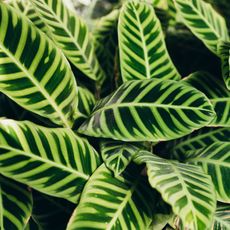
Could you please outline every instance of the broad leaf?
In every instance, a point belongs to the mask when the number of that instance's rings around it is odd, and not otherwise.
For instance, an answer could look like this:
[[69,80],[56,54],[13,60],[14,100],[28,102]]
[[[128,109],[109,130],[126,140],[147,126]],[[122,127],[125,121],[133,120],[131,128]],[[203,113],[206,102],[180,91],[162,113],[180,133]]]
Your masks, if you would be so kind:
[[213,108],[207,98],[199,91],[183,83],[169,80],[155,80],[139,80],[129,81],[123,84],[114,94],[109,96],[102,100],[97,104],[88,120],[80,127],[79,132],[90,136],[110,138],[125,141],[157,141],[174,139],[185,135],[210,123],[214,116]]
[[165,45],[164,37],[159,20],[156,16],[152,6],[148,4],[134,0],[132,1],[128,1],[123,7],[121,11],[118,25],[119,45],[121,68],[122,77],[123,81],[138,79],[148,79],[153,78],[170,79],[179,80],[180,76],[170,58]]
[[119,176],[118,178],[113,177],[113,173],[103,165],[96,170],[87,183],[82,193],[80,202],[73,214],[68,225],[67,230],[99,229],[103,230],[106,229],[122,229],[137,230],[147,229],[151,222],[155,200],[154,193],[141,176],[127,175],[124,177]]
[[227,90],[223,82],[211,75],[207,73],[203,72],[197,72],[192,74],[187,78],[184,80],[187,82],[192,86],[204,93],[210,100],[213,106],[216,113],[216,117],[214,119],[209,125],[209,126],[213,126],[230,127],[230,91]]
[[95,150],[89,145],[88,141],[77,136],[70,130],[61,128],[51,129],[45,128],[34,124],[30,122],[18,122],[11,120],[2,119],[0,122],[0,170],[2,174],[28,185],[33,188],[47,194],[67,199],[72,202],[76,203],[84,185],[99,164],[99,158]]
[[217,206],[216,212],[214,218],[214,222],[212,228],[212,230],[229,230],[230,228],[230,205],[228,204],[221,204]]
[[140,151],[134,160],[137,164],[141,164],[145,163],[147,168],[147,173],[150,185],[161,193],[163,199],[172,206],[173,212],[181,218],[182,222],[182,229],[201,230],[210,229],[216,205],[215,192],[210,177],[202,172],[201,168],[197,166],[188,165],[164,159],[146,151]]
[[117,176],[123,172],[129,164],[139,149],[139,146],[136,144],[112,141],[103,141],[101,145],[101,152],[104,162],[108,168],[114,172],[115,176]]
[[32,25],[29,20],[17,11],[3,3],[0,3],[0,87],[0,91],[2,92],[26,109],[49,119],[56,124],[71,127],[73,123],[73,114],[75,113],[77,101],[77,89],[75,80],[67,61],[61,51],[55,47],[53,43],[41,32]]
[[46,33],[47,31],[47,27],[46,29],[45,25],[42,20],[37,13],[29,0],[9,0],[7,3],[11,5],[13,8],[17,10],[23,14],[29,19],[30,19],[35,26],[41,30]]
[[185,161],[193,164],[201,166],[205,172],[211,176],[214,185],[217,193],[217,198],[218,200],[223,202],[230,203],[230,185],[229,181],[230,169],[230,142],[218,142],[214,143],[208,147],[194,151],[184,152],[183,156],[186,160]]
[[166,143],[162,143],[164,149],[163,151],[169,152],[178,159],[183,160],[184,160],[183,155],[184,152],[187,152],[191,150],[196,150],[201,149],[207,147],[215,142],[221,141],[225,142],[230,141],[230,129],[228,128],[204,128],[194,132],[191,134],[181,138],[180,139],[176,139],[172,141]]
[[50,34],[54,41],[64,53],[69,60],[74,65],[88,77],[94,80],[100,80],[104,78],[104,73],[100,67],[96,57],[94,53],[94,49],[90,40],[88,29],[85,23],[73,12],[66,7],[63,0],[31,0],[49,30]]
[[28,188],[20,184],[10,180],[2,176],[0,176],[0,211],[0,229],[5,230],[11,230],[24,229],[28,222],[31,214],[32,212],[32,197],[31,193]]
[[202,0],[174,0],[175,5],[179,13],[183,17],[184,22],[193,33],[213,52],[217,54],[217,46],[220,39],[229,40],[228,31],[224,18],[215,11],[210,4],[205,2]]
[[222,72],[223,78],[228,89],[229,91],[230,89],[230,42],[224,42],[220,41],[219,45],[219,49],[218,51],[221,57],[222,61]]

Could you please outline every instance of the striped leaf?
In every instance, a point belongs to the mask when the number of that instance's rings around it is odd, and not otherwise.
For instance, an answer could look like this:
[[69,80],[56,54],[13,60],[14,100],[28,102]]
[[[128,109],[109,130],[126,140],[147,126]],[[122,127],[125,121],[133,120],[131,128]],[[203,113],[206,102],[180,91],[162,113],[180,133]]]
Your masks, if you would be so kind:
[[224,42],[220,41],[219,45],[219,49],[218,51],[221,57],[222,61],[222,72],[223,78],[228,89],[229,91],[230,89],[230,42]]
[[192,150],[196,150],[201,149],[207,147],[215,142],[221,141],[226,142],[230,142],[230,129],[226,127],[224,128],[204,128],[194,132],[191,134],[186,136],[179,139],[176,139],[172,141],[166,143],[162,143],[165,152],[169,152],[175,157],[180,160],[184,160],[183,153]]
[[63,55],[46,36],[32,25],[24,16],[17,11],[3,3],[0,3],[0,87],[0,91],[2,92],[26,109],[44,117],[48,118],[54,123],[68,127],[71,127],[73,123],[73,114],[75,113],[77,101],[77,89],[75,80],[67,61]]
[[180,76],[170,58],[165,45],[164,37],[159,20],[156,16],[153,7],[148,4],[134,0],[132,1],[128,1],[123,7],[120,14],[118,26],[119,47],[122,78],[124,82],[129,80],[140,79],[148,79],[152,78],[169,79],[179,80]]
[[214,222],[212,228],[212,230],[229,230],[230,228],[230,205],[226,204],[221,204],[217,206],[216,212],[214,218]]
[[110,138],[125,141],[153,141],[168,140],[178,138],[204,126],[210,123],[214,115],[213,109],[207,98],[199,91],[181,82],[166,80],[153,79],[151,80],[135,80],[126,82],[111,96],[109,96],[99,102],[95,107],[91,115],[79,129],[79,132],[90,136]]
[[75,205],[66,201],[66,200],[61,199],[52,197],[42,194],[33,191],[33,209],[32,218],[38,223],[41,228],[42,229],[46,230],[53,229],[58,230],[62,230],[66,229],[67,224],[75,207]]
[[118,176],[120,177],[115,178],[110,170],[106,168],[104,164],[98,168],[88,181],[83,191],[80,202],[73,214],[67,227],[67,230],[100,229],[102,230],[107,229],[120,229],[139,230],[146,229],[150,225],[155,203],[154,191],[152,191],[143,178],[135,176],[127,175],[124,177]]
[[211,75],[207,73],[203,72],[197,72],[192,74],[187,78],[184,80],[187,82],[192,86],[201,91],[209,98],[213,106],[216,113],[216,117],[214,119],[209,125],[209,126],[213,126],[230,127],[230,91],[227,90],[223,82]]
[[186,158],[186,162],[197,165],[201,166],[205,172],[211,176],[217,193],[217,198],[218,200],[223,202],[230,203],[230,185],[229,181],[230,169],[230,142],[216,142],[211,145],[202,149],[201,149],[194,151],[184,152],[184,158]]
[[22,13],[23,14],[29,19],[31,20],[36,27],[46,33],[47,32],[48,32],[46,27],[42,20],[37,13],[29,0],[9,0],[8,3],[9,4],[15,9]]
[[229,39],[227,27],[224,18],[215,11],[210,4],[205,2],[202,0],[174,0],[175,5],[179,13],[187,27],[213,52],[217,54],[217,46],[219,39],[227,40]]
[[139,149],[139,146],[138,146],[134,144],[126,143],[119,141],[120,142],[112,141],[103,141],[101,145],[101,150],[102,158],[107,167],[114,172],[115,176],[117,176],[123,172],[129,164]]
[[141,164],[145,163],[147,168],[147,173],[151,186],[156,189],[161,193],[163,199],[172,206],[173,212],[181,218],[182,222],[182,229],[201,230],[210,229],[216,206],[215,192],[210,177],[202,172],[201,167],[189,165],[166,160],[146,151],[140,151],[134,160],[137,164]]
[[46,194],[67,199],[72,202],[76,203],[84,185],[90,176],[100,163],[97,153],[89,144],[86,140],[79,137],[69,130],[61,128],[50,129],[39,126],[27,121],[25,122],[18,122],[11,120],[0,119],[0,170],[3,175],[10,177]]
[[80,87],[78,87],[78,109],[80,114],[79,115],[84,117],[88,117],[90,114],[95,104],[95,98],[93,94],[86,88]]
[[93,33],[94,37],[95,51],[99,61],[108,78],[111,80],[111,77],[113,77],[114,73],[115,56],[117,48],[117,26],[119,14],[119,10],[116,9],[107,15],[101,18],[100,19],[96,25],[95,29]]
[[96,57],[94,53],[94,49],[89,35],[88,29],[86,25],[76,14],[66,7],[63,0],[31,0],[47,27],[50,33],[50,35],[59,48],[63,51],[65,55],[74,66],[75,66],[87,76],[94,80],[100,80],[104,78],[104,73],[100,67]]
[[31,193],[28,188],[20,184],[10,180],[2,176],[0,176],[0,211],[0,229],[3,230],[17,230],[24,229],[28,222],[31,214],[32,212],[32,197]]

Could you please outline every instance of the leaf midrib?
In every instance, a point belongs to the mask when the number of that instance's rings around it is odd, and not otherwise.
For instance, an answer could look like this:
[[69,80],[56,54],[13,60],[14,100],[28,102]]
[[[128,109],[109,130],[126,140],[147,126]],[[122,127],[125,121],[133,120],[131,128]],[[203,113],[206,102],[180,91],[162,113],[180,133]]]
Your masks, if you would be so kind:
[[208,158],[206,157],[207,158],[200,157],[197,157],[189,159],[186,160],[187,162],[198,163],[198,162],[210,164],[217,165],[220,167],[222,167],[220,166],[226,167],[230,169],[230,164],[228,162],[224,162],[220,159],[217,160]]
[[72,129],[71,128],[66,118],[62,113],[55,101],[55,99],[54,101],[47,92],[44,87],[41,86],[40,82],[38,82],[32,74],[24,67],[22,63],[19,62],[19,60],[17,60],[9,50],[7,50],[0,42],[0,49],[2,49],[16,64],[26,75],[30,80],[38,89],[44,97],[48,100],[50,104],[57,113],[61,119],[66,128]]
[[103,111],[116,108],[131,107],[131,106],[136,107],[152,107],[167,108],[178,109],[195,110],[211,112],[214,112],[211,110],[195,107],[186,106],[176,105],[169,105],[163,104],[151,103],[142,103],[134,102],[130,102],[128,103],[117,103],[105,106],[100,108],[92,113],[91,116],[92,116],[97,113]]
[[[216,31],[215,27],[211,24],[210,23],[204,16],[192,3],[192,1],[187,1],[187,2],[190,6],[200,17],[204,19],[203,21],[207,24],[208,28],[210,28],[213,32],[217,38],[221,38],[222,35],[219,35]],[[202,6],[201,7],[203,8],[203,5],[201,4]],[[206,7],[205,8],[206,10]]]
[[136,180],[132,185],[132,186],[128,191],[125,197],[119,207],[119,208],[113,216],[113,217],[110,222],[106,227],[106,230],[111,230],[114,226],[114,225],[116,222],[119,216],[120,216],[124,209],[126,205],[132,196],[137,186],[140,179],[140,175]]
[[32,153],[28,153],[23,151],[9,146],[1,145],[0,144],[0,148],[10,151],[15,152],[20,154],[31,158],[35,160],[40,161],[49,165],[54,166],[68,172],[72,174],[76,174],[77,177],[80,177],[86,180],[88,180],[90,176],[86,174],[82,173],[64,165],[62,165],[48,159],[45,159]]
[[134,11],[139,27],[140,34],[141,38],[142,46],[144,53],[145,64],[146,74],[147,74],[146,78],[149,79],[151,78],[150,71],[150,65],[148,59],[147,46],[144,38],[144,34],[140,20],[140,19],[137,13],[136,8],[133,4]]

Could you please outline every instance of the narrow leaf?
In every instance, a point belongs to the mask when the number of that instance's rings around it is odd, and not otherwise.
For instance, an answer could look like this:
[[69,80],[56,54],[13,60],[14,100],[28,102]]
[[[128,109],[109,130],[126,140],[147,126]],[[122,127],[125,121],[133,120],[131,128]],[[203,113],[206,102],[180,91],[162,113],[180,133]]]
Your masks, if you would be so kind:
[[87,140],[81,138],[75,135],[71,130],[62,128],[50,129],[39,126],[27,121],[25,122],[18,122],[11,120],[2,119],[0,122],[0,170],[3,175],[10,177],[31,187],[42,192],[50,195],[67,199],[72,202],[76,203],[84,185],[99,164],[99,158],[95,150],[90,145]]
[[139,149],[139,146],[134,144],[121,142],[111,141],[103,141],[101,145],[101,152],[104,162],[108,168],[114,172],[115,176],[117,176],[123,172],[129,164]]
[[208,3],[207,3],[202,0],[174,0],[175,5],[180,15],[183,19],[188,28],[213,52],[217,54],[217,44],[220,39],[227,40],[229,39],[227,26],[225,21],[223,17],[215,11],[213,7]]
[[120,177],[115,178],[110,170],[106,168],[104,164],[99,167],[91,177],[87,183],[82,194],[80,202],[73,214],[68,225],[67,230],[72,230],[79,229],[77,230],[90,229],[127,229],[131,230],[142,229],[147,229],[151,222],[155,200],[154,193],[151,189],[145,182],[144,178],[127,175],[124,177],[118,176]]
[[50,34],[54,41],[64,53],[69,60],[74,65],[88,77],[94,80],[98,80],[104,78],[104,73],[100,67],[96,57],[94,53],[94,49],[90,40],[89,32],[87,27],[83,20],[78,17],[75,12],[73,12],[65,5],[63,0],[31,0],[49,30]]
[[124,5],[121,11],[118,26],[119,44],[121,68],[122,78],[124,82],[129,80],[140,79],[148,79],[152,78],[169,79],[179,80],[180,76],[170,58],[165,45],[164,37],[161,26],[152,6],[143,2],[132,0],[134,1],[128,1]]
[[0,60],[1,64],[0,69],[0,91],[12,99],[17,103],[28,110],[50,119],[54,123],[68,127],[71,127],[73,123],[73,115],[76,109],[77,99],[77,89],[75,80],[70,67],[64,56],[44,34],[30,23],[26,17],[4,3],[0,3]]
[[181,218],[182,222],[182,229],[201,230],[208,229],[211,227],[212,221],[216,206],[215,191],[210,177],[202,172],[201,167],[189,165],[166,160],[146,151],[140,151],[134,160],[137,164],[141,164],[145,163],[147,168],[147,173],[150,185],[161,193],[163,199],[172,206],[173,212]]
[[124,83],[112,96],[109,96],[99,102],[95,107],[91,115],[80,128],[79,132],[90,136],[110,138],[125,141],[153,141],[168,140],[178,138],[204,126],[210,123],[214,116],[213,108],[207,98],[199,91],[183,83],[169,80],[163,80],[155,79],[153,80],[135,80]]

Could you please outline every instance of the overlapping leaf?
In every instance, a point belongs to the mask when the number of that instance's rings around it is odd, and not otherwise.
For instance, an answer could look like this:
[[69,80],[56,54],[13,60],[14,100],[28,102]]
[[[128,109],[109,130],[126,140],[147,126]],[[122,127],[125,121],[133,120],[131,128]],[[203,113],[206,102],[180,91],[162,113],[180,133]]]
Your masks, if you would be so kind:
[[127,175],[124,177],[118,176],[120,177],[115,178],[110,170],[106,168],[104,164],[96,170],[87,183],[82,193],[80,202],[71,218],[67,228],[68,230],[98,229],[104,230],[105,229],[120,229],[139,230],[146,229],[150,225],[155,203],[154,191],[148,186],[144,179],[139,176],[135,177],[135,176]]
[[202,0],[174,0],[175,5],[179,13],[183,17],[184,22],[193,33],[213,52],[217,54],[217,46],[220,39],[229,40],[228,31],[224,18],[215,11],[210,4],[205,2]]
[[71,11],[67,8],[62,0],[30,0],[34,5],[44,21],[50,32],[51,36],[55,42],[64,53],[69,60],[74,65],[88,77],[94,80],[100,80],[104,78],[104,73],[100,67],[96,57],[94,53],[94,49],[90,41],[88,29],[85,23],[75,13]]
[[102,157],[107,167],[114,172],[115,176],[117,176],[123,172],[131,161],[139,149],[138,145],[128,143],[112,141],[103,141],[101,145],[101,151]]
[[215,210],[216,205],[215,192],[210,177],[202,172],[201,167],[189,165],[163,159],[146,151],[140,151],[134,159],[134,162],[141,164],[145,163],[147,168],[147,173],[151,186],[156,189],[161,193],[163,199],[172,206],[173,212],[181,218],[182,222],[182,229],[202,230],[210,228]]
[[163,143],[164,149],[164,151],[169,152],[178,159],[180,160],[184,160],[183,153],[192,150],[196,150],[204,148],[209,146],[215,142],[221,141],[224,142],[230,142],[230,129],[226,127],[224,128],[204,128],[194,132],[191,134],[186,136],[179,139],[176,139],[172,141],[165,143]]
[[31,193],[27,187],[15,182],[8,179],[2,176],[0,176],[0,198],[1,196],[0,203],[0,229],[4,230],[11,229],[24,229],[28,222],[31,214],[32,212],[32,197]]
[[17,11],[3,3],[0,3],[0,87],[0,91],[8,96],[20,105],[28,110],[50,119],[54,123],[68,127],[72,126],[73,122],[73,114],[75,113],[77,101],[77,89],[74,77],[67,61],[59,49],[56,48],[53,43],[49,40],[37,29],[21,14]]
[[41,30],[46,33],[47,31],[47,27],[46,29],[45,25],[42,20],[37,13],[29,0],[10,0],[6,2],[16,9],[26,16],[26,17],[32,21],[35,26]]
[[78,109],[80,113],[81,116],[86,117],[90,114],[95,104],[95,98],[94,96],[87,88],[79,87],[78,94]]
[[97,153],[89,144],[86,140],[79,137],[69,130],[61,128],[50,129],[38,126],[30,122],[18,122],[11,120],[0,119],[0,170],[2,174],[28,185],[44,193],[58,197],[64,198],[76,203],[84,185],[90,176],[97,167],[99,163],[99,159]]
[[217,198],[218,200],[223,202],[230,203],[230,185],[229,181],[230,169],[230,142],[216,142],[214,143],[208,147],[194,151],[184,152],[184,158],[186,158],[186,162],[201,166],[205,172],[211,176],[214,185],[217,193]]
[[212,106],[204,94],[193,88],[180,82],[165,80],[153,79],[155,80],[139,80],[129,81],[125,83],[111,96],[106,97],[97,104],[88,120],[80,127],[79,132],[90,136],[110,138],[126,141],[155,141],[175,139],[187,134],[208,124],[213,118],[214,114]]
[[187,82],[192,86],[196,88],[205,94],[210,100],[213,106],[216,113],[216,117],[214,119],[209,125],[212,126],[230,127],[230,91],[227,90],[223,82],[211,75],[207,73],[203,72],[197,72],[193,74],[192,74],[187,78],[184,80]]
[[218,50],[220,57],[221,55],[222,63],[222,72],[223,78],[228,89],[229,91],[230,89],[230,42],[226,42],[220,41],[218,45],[219,45],[219,50]]
[[230,205],[228,204],[219,204],[217,207],[214,218],[214,222],[212,228],[212,230],[229,230],[230,228]]
[[[99,20],[93,33],[94,37],[95,51],[98,58],[99,62],[101,65],[106,74],[107,84],[109,84],[110,88],[112,88],[111,83],[115,74],[114,72],[115,70],[115,61],[118,43],[117,45],[117,27],[119,12],[120,11],[116,9],[107,15],[103,17]],[[109,87],[105,84],[104,83],[104,87],[102,89],[103,91],[105,86]]]
[[119,45],[121,68],[122,77],[123,81],[138,79],[148,79],[152,78],[169,79],[177,80],[181,78],[170,58],[166,48],[164,38],[159,20],[156,16],[152,6],[143,2],[132,0],[134,1],[128,1],[123,7],[121,11],[118,25]]

